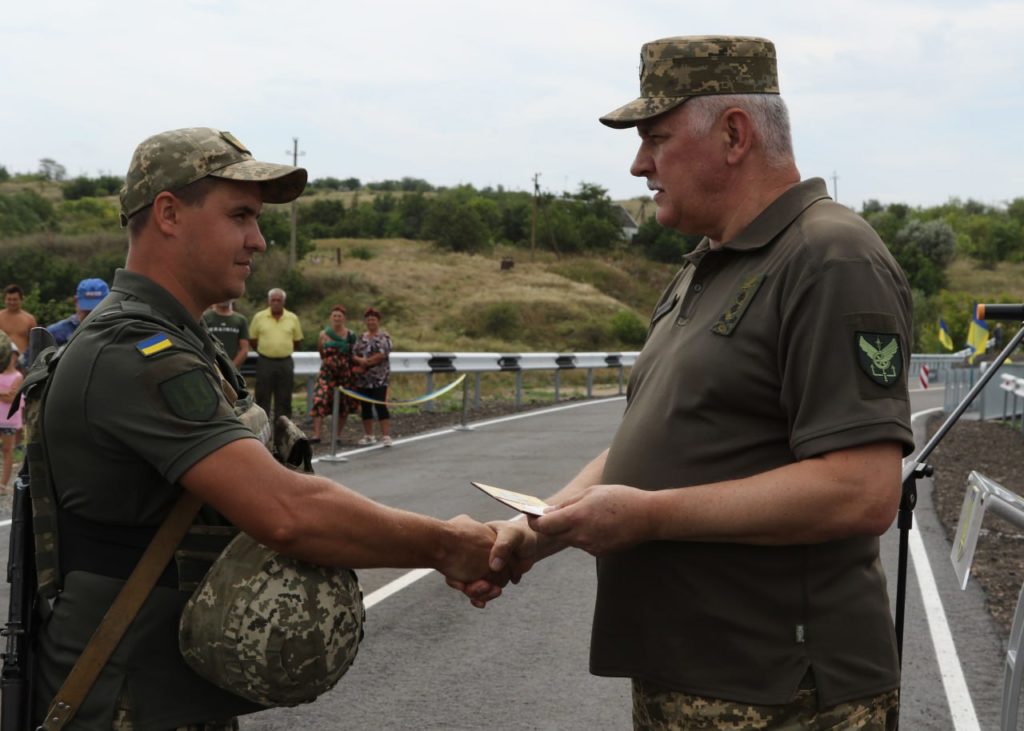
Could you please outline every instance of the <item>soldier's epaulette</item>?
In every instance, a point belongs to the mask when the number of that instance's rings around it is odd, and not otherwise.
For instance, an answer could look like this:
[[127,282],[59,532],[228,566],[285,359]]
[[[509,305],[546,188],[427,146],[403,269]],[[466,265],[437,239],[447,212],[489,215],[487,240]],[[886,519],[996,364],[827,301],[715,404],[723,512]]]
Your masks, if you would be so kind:
[[169,336],[164,333],[157,334],[135,344],[135,348],[145,357],[151,356],[174,346]]

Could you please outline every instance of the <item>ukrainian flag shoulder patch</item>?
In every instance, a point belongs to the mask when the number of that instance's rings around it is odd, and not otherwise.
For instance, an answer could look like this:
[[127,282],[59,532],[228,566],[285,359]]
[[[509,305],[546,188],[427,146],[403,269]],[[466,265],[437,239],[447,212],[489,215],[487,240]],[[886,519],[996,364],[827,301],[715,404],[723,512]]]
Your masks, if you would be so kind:
[[152,356],[174,346],[169,336],[164,333],[159,333],[151,337],[137,343],[135,346],[140,353],[145,357]]

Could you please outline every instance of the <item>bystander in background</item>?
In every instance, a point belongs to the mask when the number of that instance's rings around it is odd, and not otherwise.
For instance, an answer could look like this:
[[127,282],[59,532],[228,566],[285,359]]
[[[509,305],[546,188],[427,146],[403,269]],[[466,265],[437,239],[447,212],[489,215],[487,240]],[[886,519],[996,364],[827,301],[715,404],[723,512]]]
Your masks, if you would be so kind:
[[292,355],[303,337],[300,321],[296,314],[285,309],[286,293],[280,287],[268,291],[268,307],[254,314],[249,330],[251,345],[259,353],[255,390],[256,403],[270,416],[272,412],[271,403],[273,399],[273,419],[282,415],[290,418],[292,412],[291,403],[294,386],[294,363]]
[[37,326],[36,318],[30,313],[22,308],[24,293],[20,286],[16,284],[11,284],[4,288],[4,307],[0,312],[0,329],[8,335],[20,353],[19,360],[19,368],[24,371],[30,361],[28,351],[29,333],[32,328]]
[[4,365],[4,369],[0,374],[0,441],[2,445],[3,465],[0,474],[0,493],[8,494],[13,466],[16,437],[22,426],[21,408],[9,415],[11,405],[23,379],[22,373],[17,370],[16,364],[19,353],[17,348],[5,333],[0,332],[0,360]]
[[[353,387],[352,361],[353,347],[357,339],[356,334],[346,327],[346,311],[343,305],[339,304],[333,307],[330,313],[330,321],[319,334],[317,347],[321,358],[321,364],[315,389],[311,411],[312,419],[312,441],[317,442],[321,440],[322,421],[325,416],[332,414],[335,391],[339,386],[349,389]],[[339,410],[337,422],[334,426],[339,442],[349,413],[357,408],[356,400],[339,393]]]
[[237,368],[241,368],[250,350],[249,330],[246,318],[233,310],[233,300],[229,300],[217,303],[204,313],[203,320],[209,330],[222,344],[228,356]]
[[375,404],[365,401],[361,402],[362,422],[364,435],[357,444],[366,445],[375,443],[373,423],[374,411],[380,423],[381,441],[384,446],[391,446],[389,411],[385,403],[387,399],[390,373],[389,358],[392,347],[391,336],[380,328],[381,312],[370,306],[364,313],[364,320],[367,328],[357,341],[353,349],[353,370],[356,375],[356,385],[359,392],[369,398],[382,403]]
[[88,315],[109,293],[109,285],[101,278],[88,278],[80,281],[77,287],[75,296],[76,310],[72,315],[48,326],[47,331],[53,336],[55,343],[59,346],[67,342],[75,331]]

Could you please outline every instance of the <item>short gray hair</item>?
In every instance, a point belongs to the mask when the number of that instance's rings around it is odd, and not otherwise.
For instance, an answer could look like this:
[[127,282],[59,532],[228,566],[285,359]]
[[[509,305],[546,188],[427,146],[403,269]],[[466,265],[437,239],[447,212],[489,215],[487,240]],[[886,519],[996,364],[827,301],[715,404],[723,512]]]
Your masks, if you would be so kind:
[[727,109],[737,107],[748,113],[761,140],[769,165],[778,166],[793,162],[793,148],[788,110],[782,97],[776,94],[736,94],[732,95],[704,95],[692,97],[684,104],[689,110],[690,131],[697,135],[706,135],[712,126]]
[[279,288],[273,288],[268,291],[267,297],[268,301],[274,294],[280,294],[283,301],[286,301],[287,297],[286,293],[283,289]]

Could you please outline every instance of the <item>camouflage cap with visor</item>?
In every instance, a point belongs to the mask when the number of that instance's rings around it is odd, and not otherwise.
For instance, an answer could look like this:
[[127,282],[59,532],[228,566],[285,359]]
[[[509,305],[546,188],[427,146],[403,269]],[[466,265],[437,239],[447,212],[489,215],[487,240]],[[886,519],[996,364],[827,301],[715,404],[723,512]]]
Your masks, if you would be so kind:
[[652,41],[642,45],[640,73],[641,97],[601,117],[600,121],[607,126],[620,129],[634,126],[639,122],[667,112],[694,96],[725,94],[779,94],[775,48],[772,42],[764,38],[732,36],[679,36]]
[[293,166],[255,161],[248,149],[229,132],[200,127],[178,129],[157,134],[140,143],[134,153],[120,195],[120,222],[125,227],[130,217],[153,203],[160,192],[176,190],[208,176],[231,180],[261,183],[263,201],[273,203],[284,203],[296,199],[304,189],[307,179],[307,170]]

